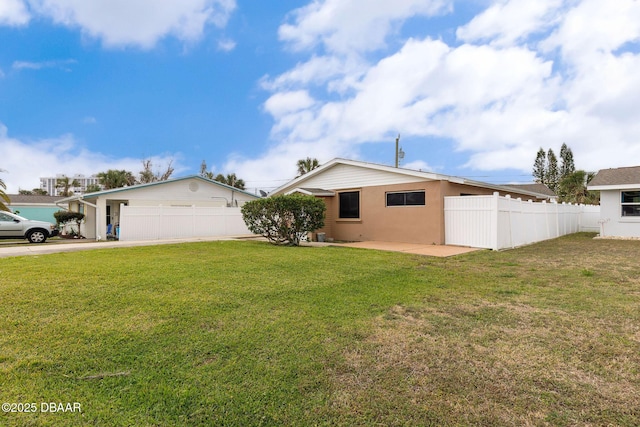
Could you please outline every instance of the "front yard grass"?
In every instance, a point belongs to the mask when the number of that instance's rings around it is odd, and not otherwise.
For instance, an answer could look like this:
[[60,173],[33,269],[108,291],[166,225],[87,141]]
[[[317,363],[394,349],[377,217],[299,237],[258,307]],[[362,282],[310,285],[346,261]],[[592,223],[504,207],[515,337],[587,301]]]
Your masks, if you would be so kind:
[[[212,242],[97,250],[39,256],[0,259],[0,402],[36,403],[36,413],[0,412],[0,425],[17,426],[99,425],[138,426],[226,425],[231,426],[284,425],[514,425],[640,425],[640,241],[593,240],[593,234],[578,234],[514,250],[501,252],[482,251],[445,259],[340,247],[306,248],[275,247],[261,242]],[[41,412],[43,402],[80,403],[82,412]]]

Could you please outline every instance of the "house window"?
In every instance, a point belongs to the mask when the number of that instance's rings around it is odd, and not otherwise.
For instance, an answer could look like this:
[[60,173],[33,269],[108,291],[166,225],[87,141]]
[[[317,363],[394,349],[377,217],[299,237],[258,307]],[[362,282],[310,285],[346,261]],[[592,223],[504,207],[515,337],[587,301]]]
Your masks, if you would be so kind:
[[419,191],[397,192],[390,192],[386,193],[386,207],[397,206],[425,206],[425,190]]
[[339,218],[346,219],[356,219],[360,218],[360,191],[351,191],[349,192],[343,192],[339,193]]
[[622,216],[631,216],[640,217],[640,191],[622,191],[621,194]]

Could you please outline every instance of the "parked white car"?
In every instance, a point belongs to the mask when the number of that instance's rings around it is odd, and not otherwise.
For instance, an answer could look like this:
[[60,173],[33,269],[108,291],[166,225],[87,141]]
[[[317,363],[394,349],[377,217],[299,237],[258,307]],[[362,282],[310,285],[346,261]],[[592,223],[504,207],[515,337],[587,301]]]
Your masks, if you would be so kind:
[[26,239],[33,243],[44,243],[47,238],[58,235],[58,230],[54,224],[42,221],[30,220],[10,212],[0,212],[0,239]]

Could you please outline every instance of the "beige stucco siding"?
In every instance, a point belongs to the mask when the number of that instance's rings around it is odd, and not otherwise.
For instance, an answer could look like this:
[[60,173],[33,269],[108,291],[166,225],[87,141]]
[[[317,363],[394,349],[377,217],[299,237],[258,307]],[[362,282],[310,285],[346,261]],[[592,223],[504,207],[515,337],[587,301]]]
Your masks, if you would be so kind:
[[[446,181],[423,181],[409,183],[336,189],[336,196],[324,199],[327,206],[327,214],[324,227],[321,231],[326,233],[327,237],[343,241],[391,241],[427,244],[445,244],[444,205],[444,196],[485,195],[492,194],[493,190],[485,188],[453,183]],[[339,193],[344,191],[360,191],[360,219],[339,219]],[[425,190],[425,206],[386,206],[386,193],[412,191]],[[511,192],[512,197],[526,197]]]
[[[339,196],[331,197],[331,202],[327,204],[327,219],[325,229],[327,236],[337,240],[352,241],[378,240],[383,241],[397,241],[436,244],[445,239],[441,232],[445,228],[440,225],[442,213],[440,190],[440,182],[420,182],[357,188],[340,190],[336,193],[344,191],[360,191],[360,219],[339,219]],[[425,190],[425,206],[408,206],[386,207],[386,192],[410,191]]]

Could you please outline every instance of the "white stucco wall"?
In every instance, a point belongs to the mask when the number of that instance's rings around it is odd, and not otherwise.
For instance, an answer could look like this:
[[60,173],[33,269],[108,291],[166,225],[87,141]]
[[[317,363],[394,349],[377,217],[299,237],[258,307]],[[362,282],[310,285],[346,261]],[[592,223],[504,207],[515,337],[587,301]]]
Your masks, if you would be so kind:
[[[119,217],[120,204],[126,202],[128,206],[145,207],[159,206],[176,207],[222,207],[228,204],[240,207],[246,202],[258,198],[247,193],[222,186],[196,178],[178,180],[174,182],[165,182],[154,185],[150,185],[139,188],[129,188],[103,194],[90,202],[97,204],[99,210],[98,229],[98,234],[103,240],[106,236],[107,227],[106,222],[106,205],[110,204],[111,208],[112,219]],[[92,238],[96,237],[96,226],[94,221],[92,224],[87,223],[86,236]]]
[[[603,190],[600,197],[601,209],[602,235],[610,237],[640,237],[640,217],[623,217],[621,206],[621,190]],[[639,188],[634,191],[640,191]],[[626,190],[630,192],[635,190]]]

